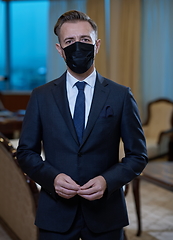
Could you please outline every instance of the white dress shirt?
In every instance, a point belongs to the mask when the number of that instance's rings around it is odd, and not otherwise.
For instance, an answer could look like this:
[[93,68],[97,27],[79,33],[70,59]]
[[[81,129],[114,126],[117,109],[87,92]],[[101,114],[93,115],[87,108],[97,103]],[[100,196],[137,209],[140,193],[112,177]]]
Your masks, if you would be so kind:
[[[86,127],[90,110],[91,105],[93,97],[95,83],[96,81],[96,70],[94,70],[87,78],[83,80],[84,82],[85,80],[86,84],[84,91],[85,95],[85,127]],[[67,71],[66,83],[67,93],[68,100],[71,113],[73,119],[74,110],[76,99],[78,92],[78,90],[75,84],[75,83],[79,81],[75,78]]]

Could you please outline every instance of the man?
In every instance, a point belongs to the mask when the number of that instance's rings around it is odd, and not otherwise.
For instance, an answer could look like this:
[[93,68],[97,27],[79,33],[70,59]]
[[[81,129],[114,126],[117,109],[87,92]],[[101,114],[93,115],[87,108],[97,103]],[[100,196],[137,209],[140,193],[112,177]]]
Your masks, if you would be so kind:
[[[36,219],[36,223],[40,231],[40,240],[77,240],[81,238],[85,240],[97,239],[102,240],[122,240],[123,227],[129,224],[122,187],[141,173],[147,162],[147,158],[145,142],[136,103],[129,89],[103,77],[95,70],[94,59],[100,48],[100,41],[97,37],[97,25],[86,14],[76,11],[70,11],[63,14],[58,20],[55,26],[54,31],[59,40],[56,48],[67,64],[67,70],[61,77],[38,88],[33,91],[27,108],[18,149],[18,160],[21,167],[34,181],[41,185],[41,190]],[[120,163],[119,159],[119,146],[120,138],[124,141],[125,156]],[[40,156],[42,143],[44,148],[45,162]],[[78,86],[83,84],[83,89]]]

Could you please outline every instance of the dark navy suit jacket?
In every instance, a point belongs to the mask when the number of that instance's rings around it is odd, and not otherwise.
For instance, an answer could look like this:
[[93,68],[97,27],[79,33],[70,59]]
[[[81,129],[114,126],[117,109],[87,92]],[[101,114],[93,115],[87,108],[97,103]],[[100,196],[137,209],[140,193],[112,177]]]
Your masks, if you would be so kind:
[[[68,103],[66,88],[66,72],[60,78],[46,84],[33,90],[27,109],[24,121],[18,149],[18,160],[21,168],[35,181],[42,186],[41,190],[38,208],[36,218],[36,225],[40,228],[52,231],[65,232],[69,229],[73,222],[80,201],[81,206],[86,223],[90,230],[98,233],[120,228],[128,224],[128,219],[122,186],[126,184],[141,173],[147,162],[146,146],[136,103],[129,88],[125,87],[103,77],[97,73],[97,77],[91,109],[81,145],[79,145]],[[55,178],[60,173],[64,173],[68,175],[81,186],[91,179],[99,175],[103,176],[107,183],[107,188],[105,194],[101,199],[93,201],[89,201],[78,196],[68,200],[59,197],[55,192],[53,183]],[[119,163],[119,146],[120,138],[122,138],[125,150],[125,157]],[[45,153],[45,162],[40,156],[42,145]]]

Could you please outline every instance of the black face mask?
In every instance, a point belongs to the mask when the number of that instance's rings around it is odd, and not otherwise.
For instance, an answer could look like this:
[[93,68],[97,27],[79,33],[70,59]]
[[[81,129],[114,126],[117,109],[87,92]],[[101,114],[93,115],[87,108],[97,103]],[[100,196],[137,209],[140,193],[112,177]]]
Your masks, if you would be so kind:
[[66,59],[66,63],[69,68],[74,72],[80,74],[84,73],[85,72],[92,66],[94,58],[94,45],[92,44],[83,43],[79,42],[76,42],[68,46],[63,49],[65,53]]

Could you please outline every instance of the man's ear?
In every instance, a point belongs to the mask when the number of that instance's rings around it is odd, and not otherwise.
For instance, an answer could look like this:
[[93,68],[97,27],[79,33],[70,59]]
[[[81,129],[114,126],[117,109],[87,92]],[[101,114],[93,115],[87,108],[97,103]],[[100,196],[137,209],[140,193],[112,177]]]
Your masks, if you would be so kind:
[[61,56],[62,57],[64,58],[64,53],[62,48],[60,44],[56,43],[56,48],[59,53]]
[[95,51],[96,55],[99,51],[101,43],[101,39],[99,39],[97,40],[96,41],[95,47],[96,45]]

